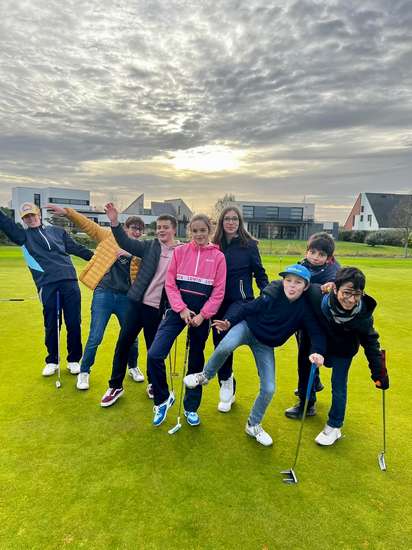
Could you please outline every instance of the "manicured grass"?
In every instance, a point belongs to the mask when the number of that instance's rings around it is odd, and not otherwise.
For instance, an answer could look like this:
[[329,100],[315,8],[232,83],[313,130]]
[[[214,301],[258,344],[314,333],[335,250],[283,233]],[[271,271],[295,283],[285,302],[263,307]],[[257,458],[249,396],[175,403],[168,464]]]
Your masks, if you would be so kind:
[[[0,298],[25,297],[25,302],[0,302],[3,387],[0,409],[1,448],[0,453],[0,548],[21,549],[87,548],[202,549],[238,548],[255,549],[410,549],[409,513],[411,496],[410,389],[412,261],[369,258],[355,259],[368,276],[368,290],[379,302],[375,318],[383,346],[387,349],[391,386],[387,394],[387,473],[380,472],[376,458],[382,448],[381,391],[374,389],[363,353],[356,358],[351,368],[347,417],[343,431],[346,437],[331,448],[320,448],[312,441],[324,424],[330,401],[330,374],[325,368],[321,377],[327,388],[319,395],[317,416],[306,420],[297,472],[300,484],[291,487],[282,483],[280,470],[292,466],[299,424],[284,417],[283,410],[294,402],[293,391],[296,384],[296,347],[293,339],[276,352],[278,390],[263,424],[274,440],[274,448],[263,448],[244,434],[244,425],[259,384],[251,353],[243,347],[235,355],[235,370],[238,381],[237,403],[226,416],[216,411],[218,390],[216,381],[206,388],[200,412],[202,423],[197,429],[184,425],[174,437],[166,432],[176,422],[177,406],[173,407],[165,424],[156,429],[151,426],[152,406],[145,394],[145,385],[126,380],[124,397],[111,409],[100,409],[99,400],[106,388],[118,326],[112,319],[94,365],[89,392],[76,391],[75,378],[63,370],[63,388],[56,390],[53,379],[41,378],[44,351],[41,308],[35,297],[34,285],[17,248],[0,248]],[[279,269],[298,258],[264,257],[270,276],[275,277]],[[84,342],[88,331],[91,292],[82,287]],[[178,342],[178,371],[182,369],[184,334]],[[140,340],[140,366],[144,368],[145,348]],[[356,263],[353,258],[338,258],[345,265]],[[173,379],[178,393],[181,376]],[[206,356],[213,349],[209,341]]]
[[[400,247],[381,245],[372,247],[362,243],[356,243],[341,241],[336,241],[336,255],[341,256],[368,257],[404,257],[404,249]],[[306,249],[306,241],[292,240],[278,240],[260,240],[260,247],[262,254],[283,256],[288,255],[296,255],[301,258]],[[412,256],[412,250],[408,251]]]

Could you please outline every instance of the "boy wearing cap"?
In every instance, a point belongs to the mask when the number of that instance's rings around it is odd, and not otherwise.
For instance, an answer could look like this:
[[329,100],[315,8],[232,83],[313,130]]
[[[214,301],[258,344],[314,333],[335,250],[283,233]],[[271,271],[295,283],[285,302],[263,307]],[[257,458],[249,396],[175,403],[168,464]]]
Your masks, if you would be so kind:
[[57,305],[63,312],[67,330],[68,368],[72,374],[78,374],[80,370],[79,362],[82,355],[81,330],[80,290],[78,285],[76,272],[71,260],[70,254],[78,256],[85,260],[89,260],[94,255],[90,250],[74,241],[63,228],[55,226],[43,226],[41,221],[40,212],[36,205],[25,201],[20,208],[20,215],[27,228],[23,229],[7,216],[0,211],[0,229],[16,244],[22,246],[24,256],[37,288],[40,299],[43,305],[43,311],[45,331],[45,342],[48,353],[43,371],[43,376],[52,376],[58,368],[58,354]]
[[282,280],[273,281],[264,288],[260,297],[241,306],[237,312],[229,315],[225,320],[217,320],[212,323],[220,331],[230,330],[217,347],[202,371],[185,377],[184,381],[187,387],[192,388],[209,382],[224,363],[228,355],[241,345],[249,345],[254,355],[260,380],[260,390],[251,411],[245,429],[246,433],[263,445],[268,446],[272,444],[272,437],[262,429],[261,422],[275,391],[275,371],[274,348],[284,344],[299,328],[305,328],[310,335],[311,345],[309,360],[319,366],[323,363],[323,355],[326,343],[324,336],[303,294],[310,284],[310,272],[303,265],[293,264],[280,273]]

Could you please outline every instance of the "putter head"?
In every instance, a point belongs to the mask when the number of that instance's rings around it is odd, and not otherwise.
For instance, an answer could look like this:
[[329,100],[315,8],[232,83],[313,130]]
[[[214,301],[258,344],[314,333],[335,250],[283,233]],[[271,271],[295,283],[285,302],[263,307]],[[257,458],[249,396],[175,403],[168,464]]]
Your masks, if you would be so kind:
[[59,388],[57,389],[61,388],[61,384],[60,380],[56,380],[55,384],[56,388]]
[[384,452],[380,452],[378,456],[378,463],[381,470],[382,471],[386,471],[387,469],[385,459]]
[[298,483],[298,480],[296,475],[293,469],[292,468],[288,470],[281,471],[281,474],[285,474],[287,477],[283,478],[283,482],[290,484],[294,484]]
[[177,432],[182,426],[180,422],[180,417],[178,417],[177,422],[175,426],[169,430],[168,431],[169,435],[171,435]]

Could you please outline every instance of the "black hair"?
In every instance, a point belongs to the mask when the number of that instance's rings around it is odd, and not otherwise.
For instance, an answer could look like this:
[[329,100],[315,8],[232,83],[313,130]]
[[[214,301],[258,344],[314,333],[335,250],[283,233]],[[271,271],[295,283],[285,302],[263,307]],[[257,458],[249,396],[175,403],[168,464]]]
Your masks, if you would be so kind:
[[366,283],[366,279],[364,273],[355,267],[345,267],[338,270],[336,274],[335,283],[337,291],[344,283],[352,283],[354,290],[359,290],[363,291],[365,287]]
[[141,217],[137,216],[131,216],[127,218],[125,222],[125,226],[128,228],[132,225],[137,225],[140,229],[142,232],[145,228],[145,226],[144,222]]
[[333,256],[335,249],[335,243],[333,238],[328,233],[324,232],[319,232],[321,233],[316,233],[309,237],[307,244],[307,250],[314,249],[326,253],[328,258]]

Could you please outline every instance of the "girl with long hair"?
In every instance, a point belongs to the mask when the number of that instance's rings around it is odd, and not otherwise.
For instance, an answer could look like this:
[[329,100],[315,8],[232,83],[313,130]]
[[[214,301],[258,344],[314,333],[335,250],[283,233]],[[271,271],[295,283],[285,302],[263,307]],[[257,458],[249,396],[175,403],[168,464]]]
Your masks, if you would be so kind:
[[[229,313],[233,313],[244,303],[254,299],[253,286],[253,277],[260,291],[269,283],[268,278],[262,263],[258,247],[258,242],[246,229],[240,210],[233,204],[223,209],[219,217],[212,242],[219,246],[226,259],[227,270],[225,295],[222,303],[214,318],[223,320]],[[227,359],[218,373],[220,388],[218,410],[222,412],[229,412],[235,399],[236,382],[233,375],[233,353]],[[213,338],[215,349],[225,335],[213,329]]]

